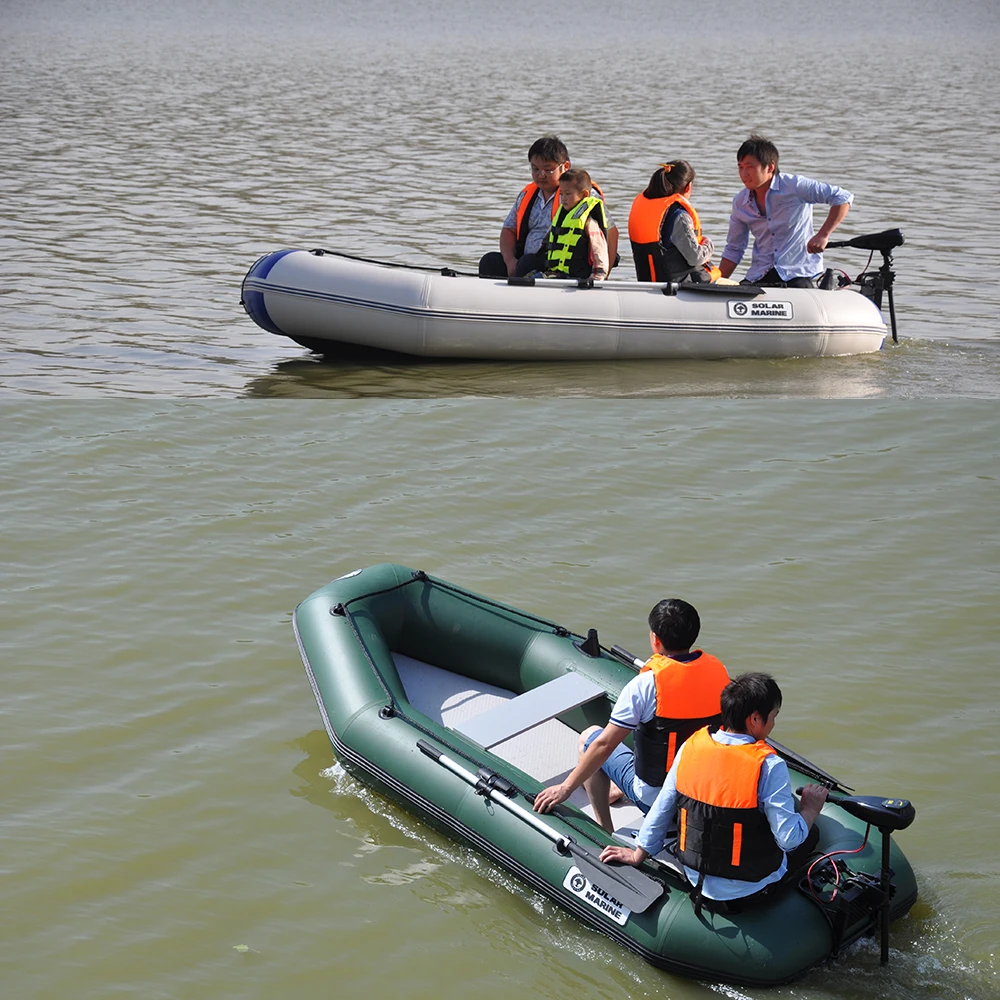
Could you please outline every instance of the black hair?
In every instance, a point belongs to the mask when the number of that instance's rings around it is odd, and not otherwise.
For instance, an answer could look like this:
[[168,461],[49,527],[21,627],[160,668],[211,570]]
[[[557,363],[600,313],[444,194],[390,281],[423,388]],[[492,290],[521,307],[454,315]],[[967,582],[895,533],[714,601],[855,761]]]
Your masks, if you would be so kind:
[[746,733],[746,720],[757,711],[765,721],[775,708],[780,708],[782,701],[780,688],[772,676],[764,673],[752,672],[739,675],[726,686],[721,695],[721,714],[723,727],[738,733]]
[[548,135],[540,138],[533,143],[529,149],[527,158],[529,162],[536,157],[544,161],[562,163],[570,160],[566,145],[557,136]]
[[651,611],[648,618],[649,627],[668,651],[673,652],[685,651],[691,648],[697,639],[700,632],[700,619],[697,611],[692,605],[680,599],[673,598],[660,601]]
[[773,167],[777,171],[779,155],[776,146],[769,140],[753,132],[741,145],[736,156],[737,162],[748,156],[753,156],[764,168]]
[[559,178],[559,184],[568,186],[573,190],[579,193],[592,189],[593,185],[589,173],[582,169],[574,168],[564,172]]
[[666,197],[683,192],[687,185],[695,179],[695,171],[689,162],[684,160],[676,160],[661,165],[651,177],[648,186],[643,192],[644,197],[650,199]]

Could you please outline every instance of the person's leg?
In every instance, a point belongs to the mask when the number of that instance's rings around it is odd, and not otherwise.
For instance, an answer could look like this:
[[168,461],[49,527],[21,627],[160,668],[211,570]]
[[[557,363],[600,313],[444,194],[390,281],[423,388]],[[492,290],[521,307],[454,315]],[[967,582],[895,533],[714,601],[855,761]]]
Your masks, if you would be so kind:
[[499,251],[493,251],[484,254],[479,263],[479,267],[478,272],[480,277],[488,277],[507,278],[507,267],[502,255]]
[[547,255],[540,253],[533,253],[529,254],[524,254],[518,261],[515,273],[516,276],[523,276],[531,273],[535,271],[545,271],[547,264]]
[[[635,774],[633,752],[623,745],[619,745],[612,753],[601,769],[584,782],[584,787],[587,793],[596,818],[603,828],[610,833],[614,831],[614,824],[610,810],[610,790],[615,786],[645,814],[650,808],[632,797],[633,781]],[[598,727],[594,727],[581,734],[579,746],[581,755],[602,730]]]
[[815,288],[817,285],[815,278],[805,277],[796,277],[789,280],[785,283],[786,287],[795,288]]

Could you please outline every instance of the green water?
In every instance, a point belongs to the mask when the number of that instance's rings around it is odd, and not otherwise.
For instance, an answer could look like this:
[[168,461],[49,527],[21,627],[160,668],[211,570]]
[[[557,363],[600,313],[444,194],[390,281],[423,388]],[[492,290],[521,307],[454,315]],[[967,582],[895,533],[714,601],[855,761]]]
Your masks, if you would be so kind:
[[703,614],[703,643],[734,669],[770,669],[782,682],[786,702],[776,735],[863,792],[911,797],[918,820],[898,838],[919,875],[921,898],[910,918],[895,926],[888,971],[870,943],[775,995],[816,999],[867,997],[995,997],[999,873],[990,835],[997,781],[997,412],[986,404],[761,403],[498,402],[2,403],[4,701],[1,705],[4,907],[0,923],[0,968],[10,997],[321,997],[348,991],[419,996],[698,997],[712,988],[662,974],[581,925],[469,850],[449,842],[337,771],[295,646],[289,619],[295,603],[335,575],[388,558],[629,646],[643,646],[647,608],[667,593],[689,598]]

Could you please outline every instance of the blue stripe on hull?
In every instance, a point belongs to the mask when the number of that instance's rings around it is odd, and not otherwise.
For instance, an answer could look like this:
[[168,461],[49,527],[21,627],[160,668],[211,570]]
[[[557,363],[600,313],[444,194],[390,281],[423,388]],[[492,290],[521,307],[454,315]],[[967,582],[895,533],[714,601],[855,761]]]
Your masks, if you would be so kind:
[[264,330],[283,336],[288,336],[272,320],[266,308],[263,292],[247,288],[247,282],[254,278],[265,279],[273,266],[283,257],[296,251],[289,249],[285,249],[267,254],[258,259],[251,267],[244,279],[241,302],[245,310],[251,319]]

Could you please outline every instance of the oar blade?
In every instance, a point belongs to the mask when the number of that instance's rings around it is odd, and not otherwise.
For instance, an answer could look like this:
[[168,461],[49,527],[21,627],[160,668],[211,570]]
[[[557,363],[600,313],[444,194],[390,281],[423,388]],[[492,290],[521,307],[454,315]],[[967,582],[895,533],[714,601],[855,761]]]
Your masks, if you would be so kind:
[[597,854],[575,842],[570,842],[568,846],[578,869],[589,882],[611,898],[612,903],[617,903],[635,913],[642,913],[661,897],[665,890],[664,884],[648,876],[637,868],[627,865],[608,865],[601,862]]

